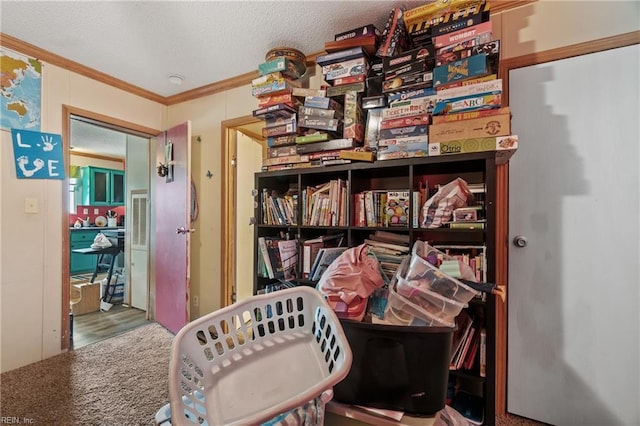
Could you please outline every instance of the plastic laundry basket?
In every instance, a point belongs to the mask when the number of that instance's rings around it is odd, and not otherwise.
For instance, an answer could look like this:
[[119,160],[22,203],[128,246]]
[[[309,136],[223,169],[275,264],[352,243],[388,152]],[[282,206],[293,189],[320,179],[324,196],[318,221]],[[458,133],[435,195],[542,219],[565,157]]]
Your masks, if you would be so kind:
[[261,424],[298,407],[304,407],[311,403],[322,412],[318,424],[322,424],[324,405],[332,396],[332,388],[348,374],[352,361],[352,354],[339,320],[318,291],[308,287],[297,287],[263,295],[254,296],[207,315],[188,324],[176,335],[172,347],[169,376],[169,393],[172,425],[185,425],[202,424],[211,426]]

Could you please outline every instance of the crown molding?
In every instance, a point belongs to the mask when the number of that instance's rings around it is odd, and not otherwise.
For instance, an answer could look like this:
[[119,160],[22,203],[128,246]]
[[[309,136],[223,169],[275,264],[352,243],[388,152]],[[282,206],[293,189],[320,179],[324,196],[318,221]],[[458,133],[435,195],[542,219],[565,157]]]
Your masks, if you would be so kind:
[[133,94],[162,104],[166,104],[166,98],[157,94],[128,83],[96,70],[65,58],[43,49],[8,35],[0,32],[0,45],[4,47],[38,59],[42,61],[65,69]]

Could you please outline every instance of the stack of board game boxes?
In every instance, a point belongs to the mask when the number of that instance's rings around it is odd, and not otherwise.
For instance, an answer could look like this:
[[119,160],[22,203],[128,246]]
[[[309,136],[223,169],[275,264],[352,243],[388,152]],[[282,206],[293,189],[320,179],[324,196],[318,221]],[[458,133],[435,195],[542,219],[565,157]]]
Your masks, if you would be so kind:
[[263,170],[321,166],[359,161],[385,160],[484,151],[504,151],[504,155],[510,155],[517,149],[518,137],[511,134],[509,108],[502,103],[502,80],[497,78],[501,40],[493,40],[489,3],[485,0],[437,0],[408,10],[394,7],[382,33],[371,24],[336,34],[334,40],[325,43],[325,54],[317,55],[316,62],[323,75],[324,83],[319,89],[304,88],[287,73],[261,63],[259,69],[261,76],[255,80],[251,90],[259,100],[259,108],[253,114],[265,118],[265,135],[269,147]]
[[381,110],[377,135],[377,160],[495,150],[513,150],[517,148],[517,136],[511,135],[509,108],[502,108],[502,80],[497,79],[500,41],[492,39],[492,27],[489,18],[489,4],[485,1],[437,1],[406,11],[404,15],[405,24],[414,49],[383,59],[384,82],[383,90],[387,95],[387,107]]
[[258,101],[258,108],[253,111],[253,116],[265,120],[265,126],[262,130],[262,136],[266,138],[269,146],[274,148],[270,153],[267,162],[272,161],[271,157],[275,158],[274,164],[278,164],[278,161],[285,161],[289,164],[304,162],[295,151],[295,138],[300,132],[298,128],[297,111],[300,101],[293,95],[293,90],[301,88],[302,84],[300,80],[306,69],[295,66],[287,57],[276,57],[258,65],[259,77],[252,80],[251,89],[252,96],[256,97]]

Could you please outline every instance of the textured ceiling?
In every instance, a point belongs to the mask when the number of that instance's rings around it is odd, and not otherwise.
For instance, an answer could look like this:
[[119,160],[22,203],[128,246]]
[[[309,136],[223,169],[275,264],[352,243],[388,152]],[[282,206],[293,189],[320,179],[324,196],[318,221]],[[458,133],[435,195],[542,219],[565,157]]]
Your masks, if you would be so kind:
[[[307,55],[323,51],[325,42],[333,40],[334,34],[371,23],[382,29],[393,7],[415,7],[428,1],[175,1],[20,1],[0,0],[0,31],[17,39],[156,94],[166,97],[255,71],[267,51],[278,46],[294,47]],[[125,157],[125,134],[82,122],[72,122],[72,143],[76,150],[117,157]],[[184,76],[183,84],[177,87],[167,80],[172,73]]]
[[[278,46],[294,47],[307,55],[323,51],[325,42],[333,40],[334,34],[372,23],[382,30],[392,8],[397,6],[414,7],[429,1],[165,1],[13,1],[1,0],[0,5],[1,29],[3,33],[90,68],[165,97],[255,71],[267,51]],[[167,77],[173,73],[185,77],[182,86],[172,85]]]
[[126,148],[127,134],[81,121],[72,119],[70,124],[70,134],[71,146],[74,152],[79,152],[96,154],[113,157],[126,158]]

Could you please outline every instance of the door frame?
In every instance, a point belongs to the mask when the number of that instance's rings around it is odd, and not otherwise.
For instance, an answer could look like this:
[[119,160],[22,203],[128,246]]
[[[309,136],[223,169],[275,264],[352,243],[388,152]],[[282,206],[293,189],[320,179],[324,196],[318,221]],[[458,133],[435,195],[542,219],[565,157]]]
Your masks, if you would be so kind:
[[[537,65],[569,58],[637,44],[640,44],[640,31],[632,32],[577,44],[502,60],[499,65],[499,75],[503,82],[503,103],[509,106],[509,72],[514,69]],[[496,414],[506,414],[507,360],[507,334],[508,320],[506,303],[496,304]],[[496,216],[496,223],[501,225],[500,233],[496,241],[505,243],[496,245],[496,259],[507,259],[496,264],[496,282],[501,283],[506,283],[508,289],[508,196],[508,186],[509,178],[507,163],[498,170],[498,186],[506,189],[502,194],[503,199],[498,204],[505,203],[499,213],[500,217]]]
[[[93,120],[134,132],[142,134],[149,135],[149,139],[161,131],[116,118],[65,104],[62,104],[62,128],[63,156],[66,170],[68,170],[70,165],[70,121],[72,116],[78,116]],[[61,229],[62,241],[61,260],[62,264],[61,287],[62,300],[61,303],[61,349],[65,351],[70,348],[70,323],[69,314],[70,292],[70,270],[69,266],[70,258],[70,244],[69,221],[68,214],[64,213],[60,222]],[[68,190],[69,182],[69,178],[68,173],[65,173],[65,178],[62,183],[62,201],[65,211],[69,203],[69,194]]]
[[261,134],[257,134],[250,130],[242,127],[257,123],[262,120],[249,115],[227,120],[221,122],[221,142],[222,147],[221,184],[222,203],[221,222],[222,237],[221,242],[221,296],[220,300],[221,308],[232,304],[233,285],[235,281],[235,271],[236,257],[235,253],[236,245],[235,210],[237,186],[234,163],[237,157],[237,145],[236,130],[253,139],[264,140]]

